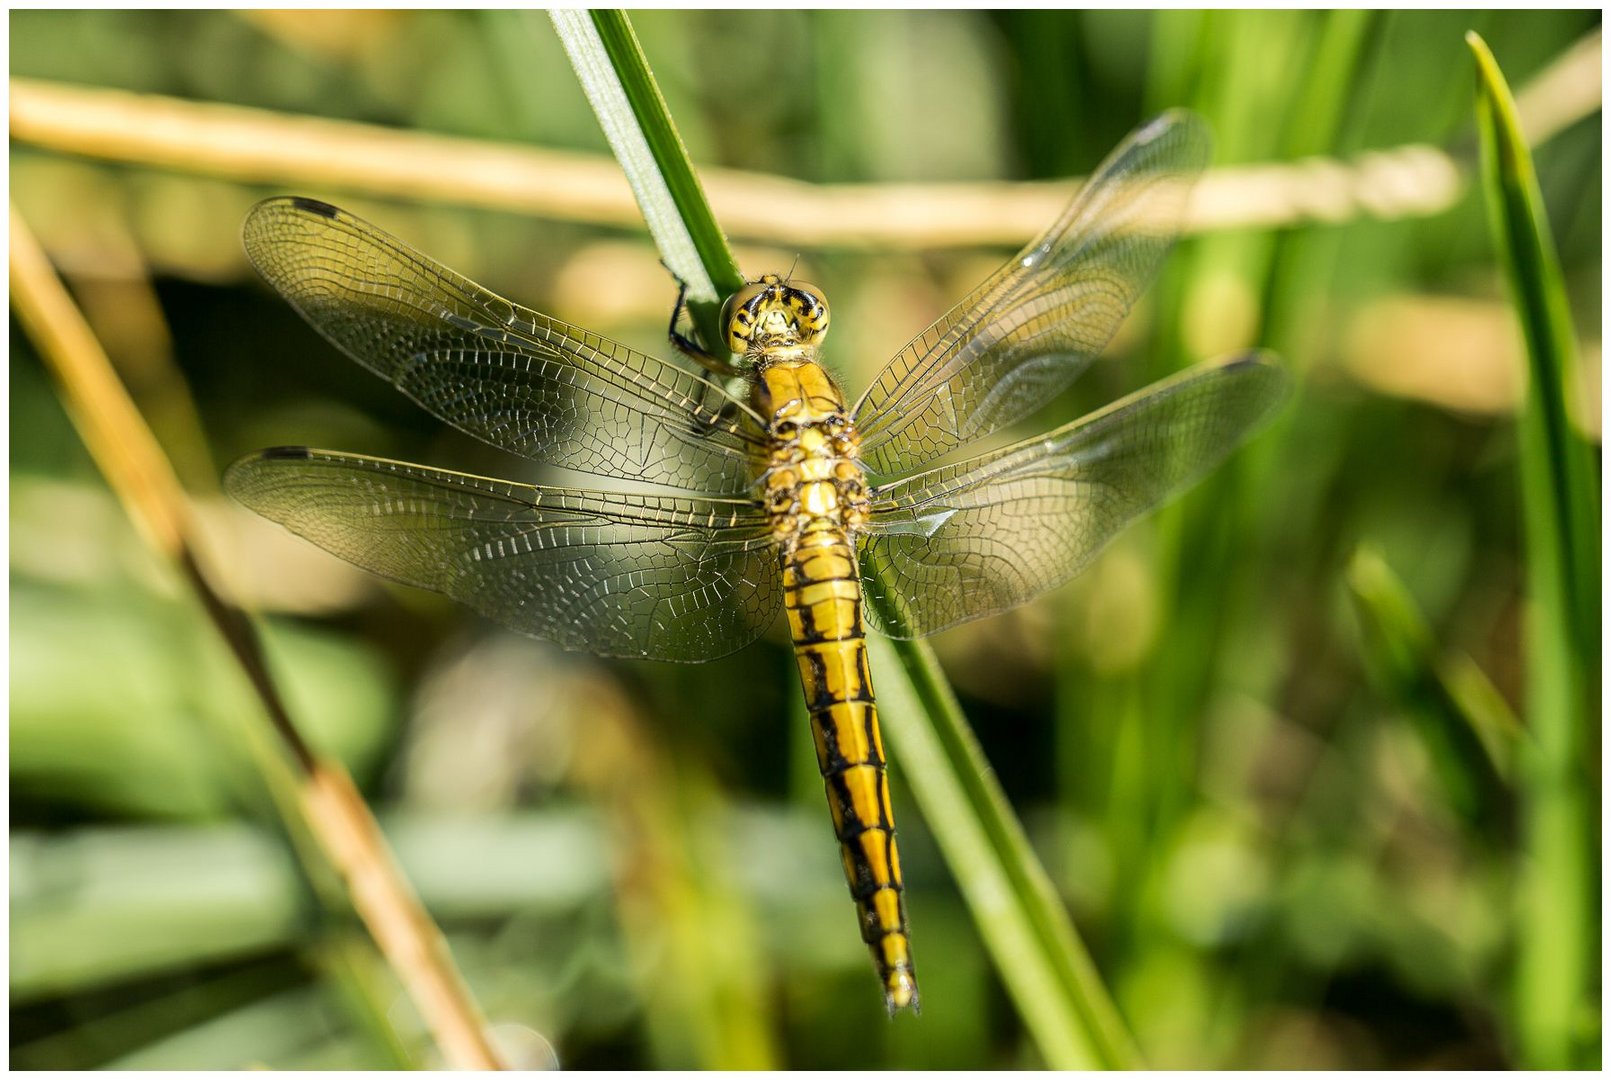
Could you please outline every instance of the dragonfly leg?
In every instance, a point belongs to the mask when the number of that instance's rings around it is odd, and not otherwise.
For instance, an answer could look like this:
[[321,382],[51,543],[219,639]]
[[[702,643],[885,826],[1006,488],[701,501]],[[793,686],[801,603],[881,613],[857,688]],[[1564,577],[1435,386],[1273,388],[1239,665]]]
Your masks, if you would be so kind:
[[688,287],[685,281],[673,274],[679,286],[677,298],[673,308],[668,329],[668,337],[674,348],[706,369],[720,376],[732,377],[742,373],[725,360],[719,358],[696,341],[679,330],[679,322],[687,307],[686,298]]

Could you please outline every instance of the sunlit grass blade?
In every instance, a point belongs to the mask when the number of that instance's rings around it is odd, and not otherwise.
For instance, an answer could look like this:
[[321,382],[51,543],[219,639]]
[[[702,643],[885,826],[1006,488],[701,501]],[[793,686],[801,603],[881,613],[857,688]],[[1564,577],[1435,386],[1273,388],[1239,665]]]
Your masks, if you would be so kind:
[[915,795],[1008,988],[1048,1064],[1054,1068],[1131,1067],[1139,1064],[1137,1051],[1093,963],[971,731],[931,649],[921,642],[874,637],[868,641],[885,707],[880,711],[897,752],[896,764]]
[[1527,591],[1525,618],[1526,718],[1532,738],[1522,759],[1523,843],[1520,877],[1514,1028],[1523,1066],[1542,1069],[1595,1065],[1590,1032],[1597,1009],[1592,958],[1599,955],[1599,931],[1594,911],[1595,795],[1590,763],[1596,758],[1591,721],[1599,644],[1599,513],[1592,453],[1569,422],[1575,356],[1565,288],[1536,177],[1508,86],[1488,46],[1473,32],[1466,37],[1477,64],[1477,116],[1491,224],[1525,341],[1530,377],[1519,426],[1519,460]]
[[[919,801],[1002,976],[1046,1062],[1055,1068],[1122,1067],[1136,1064],[1135,1050],[1109,995],[984,759],[930,649],[921,642],[870,640],[879,688],[885,697],[897,765]],[[641,140],[656,152],[620,157],[636,191],[655,192],[655,214],[684,213],[684,201],[695,197],[701,205],[684,216],[683,227],[705,264],[702,274],[723,295],[737,285],[736,264],[698,186],[663,176],[642,176],[640,172],[665,169],[692,177],[692,169],[623,14],[595,13],[596,33],[590,33],[575,19],[556,12],[555,22],[606,131],[641,128]]]
[[623,167],[650,232],[668,268],[687,288],[688,309],[706,344],[720,339],[715,326],[721,299],[743,285],[743,276],[710,209],[704,193],[625,13],[611,10],[579,11],[552,11],[553,24],[616,157]]
[[1484,43],[1474,34],[1468,37],[1479,66],[1478,119],[1483,148],[1483,174],[1494,232],[1527,347],[1529,388],[1522,420],[1522,465],[1528,527],[1548,525],[1548,532],[1530,533],[1527,539],[1561,567],[1558,600],[1569,622],[1571,645],[1581,658],[1594,657],[1598,651],[1598,499],[1592,450],[1571,423],[1576,351],[1565,287],[1532,161],[1507,84]]

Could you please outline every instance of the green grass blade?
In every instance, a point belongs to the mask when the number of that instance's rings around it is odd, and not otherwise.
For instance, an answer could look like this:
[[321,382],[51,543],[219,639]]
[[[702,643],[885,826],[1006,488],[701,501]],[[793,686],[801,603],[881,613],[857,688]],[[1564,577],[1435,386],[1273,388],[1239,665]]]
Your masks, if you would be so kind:
[[[900,767],[929,822],[989,950],[1043,1057],[1054,1068],[1125,1067],[1136,1063],[1136,1053],[1108,993],[980,751],[930,649],[922,643],[870,639]],[[701,260],[699,275],[721,298],[743,281],[702,192],[624,14],[598,11],[591,18],[555,11],[554,22],[607,133],[627,133],[616,153],[642,203],[649,198],[658,217],[679,216],[679,227],[663,232],[650,224],[667,264],[694,289],[696,273],[664,246],[662,236],[687,236],[687,245]]]
[[1523,1066],[1535,1068],[1587,1067],[1596,1054],[1589,1033],[1597,1007],[1592,958],[1599,955],[1594,873],[1596,799],[1587,764],[1594,759],[1591,712],[1599,644],[1598,507],[1592,453],[1568,421],[1574,358],[1573,337],[1559,262],[1548,229],[1536,176],[1508,87],[1487,45],[1474,33],[1466,35],[1478,68],[1477,115],[1490,220],[1521,326],[1529,365],[1528,390],[1520,421],[1519,457],[1528,599],[1524,632],[1527,718],[1532,739],[1522,762],[1523,832],[1514,1026]]
[[721,339],[716,327],[721,299],[743,285],[744,278],[711,211],[699,181],[625,13],[611,10],[582,11],[554,10],[550,17],[613,151],[625,171],[647,225],[669,271],[686,285],[690,313],[706,345]]
[[868,643],[881,685],[885,725],[897,750],[896,765],[909,782],[1008,988],[1049,1066],[1060,1069],[1133,1067],[1139,1056],[1102,981],[969,727],[931,649],[923,643],[872,637]]
[[1522,419],[1524,494],[1540,512],[1527,511],[1529,524],[1548,525],[1548,533],[1528,534],[1560,568],[1559,602],[1570,621],[1571,642],[1581,658],[1598,654],[1598,501],[1592,450],[1570,422],[1576,351],[1560,263],[1550,233],[1532,161],[1507,83],[1486,46],[1474,33],[1468,37],[1479,66],[1478,119],[1483,148],[1483,170],[1491,220],[1527,348],[1530,386]]

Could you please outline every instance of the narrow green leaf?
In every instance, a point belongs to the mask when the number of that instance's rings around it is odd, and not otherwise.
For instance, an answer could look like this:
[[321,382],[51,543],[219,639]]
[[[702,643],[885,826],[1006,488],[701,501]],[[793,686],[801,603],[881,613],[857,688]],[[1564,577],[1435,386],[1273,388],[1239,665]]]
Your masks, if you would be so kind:
[[1569,1068],[1596,1065],[1593,1041],[1584,1035],[1598,1009],[1593,959],[1600,951],[1594,867],[1596,847],[1592,715],[1599,650],[1599,512],[1592,452],[1569,423],[1575,351],[1564,286],[1531,158],[1508,86],[1491,52],[1478,35],[1466,35],[1478,69],[1477,115],[1490,220],[1525,341],[1529,367],[1528,390],[1520,421],[1519,462],[1528,593],[1524,633],[1527,721],[1532,738],[1522,759],[1523,853],[1520,876],[1514,1026],[1524,1068]]
[[686,286],[690,313],[706,345],[721,340],[716,326],[722,298],[741,287],[745,280],[711,211],[685,149],[624,12],[555,10],[550,17],[613,151],[623,167],[652,236],[669,271]]
[[1492,225],[1527,347],[1529,384],[1523,417],[1522,463],[1527,520],[1542,530],[1527,537],[1542,549],[1528,556],[1558,562],[1560,577],[1556,599],[1569,619],[1572,643],[1580,658],[1597,657],[1599,630],[1598,498],[1592,449],[1570,422],[1576,363],[1576,349],[1564,283],[1532,161],[1508,85],[1481,37],[1467,35],[1479,70],[1478,119],[1483,148],[1483,169]]
[[356,1031],[366,1038],[384,1069],[405,1070],[422,1067],[415,1060],[385,1007],[389,1002],[389,973],[367,940],[348,930],[327,934],[313,955],[329,983],[346,1004]]
[[[922,642],[870,640],[901,768],[935,834],[1001,975],[1047,1063],[1056,1068],[1125,1067],[1136,1063],[1136,1053],[1109,995],[998,785],[930,651]],[[573,13],[554,12],[554,22],[635,191],[648,192],[658,216],[679,215],[681,228],[651,229],[668,265],[694,289],[695,272],[665,247],[682,233],[702,262],[700,274],[719,298],[736,289],[743,280],[710,211],[624,13],[596,12],[591,27]],[[630,134],[637,127],[647,153]]]
[[1307,59],[1303,76],[1299,82],[1298,97],[1289,112],[1281,155],[1289,160],[1335,152],[1337,131],[1340,127],[1354,88],[1357,70],[1378,15],[1370,10],[1329,10],[1323,16],[1315,32],[1314,46]]
[[921,642],[873,637],[868,642],[885,706],[879,712],[896,748],[896,766],[907,779],[1019,1010],[1050,1068],[1132,1068],[1139,1063],[1135,1046],[1049,878],[1034,853],[930,648]]

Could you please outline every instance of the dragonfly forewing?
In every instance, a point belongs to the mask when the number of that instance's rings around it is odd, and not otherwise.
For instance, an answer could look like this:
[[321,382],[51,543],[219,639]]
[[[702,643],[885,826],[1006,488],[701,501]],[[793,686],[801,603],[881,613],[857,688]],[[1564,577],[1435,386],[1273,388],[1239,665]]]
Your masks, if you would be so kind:
[[854,411],[864,461],[873,472],[890,478],[925,466],[949,452],[1028,415],[1069,385],[1105,346],[1152,277],[1177,232],[1190,187],[1208,160],[1209,139],[1201,121],[1187,112],[1167,112],[1133,134],[1104,161],[1055,224],[898,353],[868,389]]
[[760,438],[758,421],[746,404],[701,376],[507,301],[343,210],[306,198],[274,198],[255,206],[242,232],[247,253],[262,275],[328,340],[440,418],[500,449],[579,471],[716,494],[741,494],[751,485],[750,452]]
[[389,579],[442,592],[513,629],[598,655],[702,662],[747,645],[776,618],[781,594],[776,549],[763,512],[751,502],[524,485],[372,457],[295,447],[262,452],[235,463],[226,474],[226,488],[238,501],[342,558]]
[[1186,370],[1064,427],[968,461],[931,470],[878,488],[859,550],[870,621],[881,633],[900,638],[918,637],[1014,607],[1072,578],[1129,522],[1201,478],[1269,417],[1287,392],[1287,374],[1268,357],[1255,353]]

